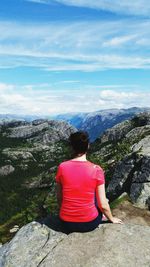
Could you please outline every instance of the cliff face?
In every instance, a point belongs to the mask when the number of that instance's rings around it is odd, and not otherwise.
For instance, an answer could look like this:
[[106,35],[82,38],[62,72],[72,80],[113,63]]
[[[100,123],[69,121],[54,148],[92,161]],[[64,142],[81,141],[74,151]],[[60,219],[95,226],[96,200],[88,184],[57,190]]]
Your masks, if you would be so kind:
[[110,199],[114,199],[124,192],[128,193],[133,203],[142,208],[149,208],[150,210],[150,136],[148,136],[144,138],[132,148],[132,152],[127,156],[120,162],[117,165],[114,174],[110,183],[107,189],[107,194]]
[[138,115],[132,119],[121,123],[106,131],[101,138],[97,139],[93,147],[93,154],[98,158],[103,158],[103,162],[114,165],[112,175],[107,190],[107,195],[110,200],[113,200],[120,196],[123,192],[127,192],[134,204],[142,208],[150,208],[150,113],[143,113]]
[[48,267],[52,266],[59,267],[76,267],[80,266],[91,267],[97,267],[101,266],[105,267],[125,267],[129,266],[144,267],[149,267],[150,259],[150,227],[134,225],[121,225],[107,224],[101,225],[94,231],[87,233],[73,233],[68,236],[59,232],[56,232],[48,228],[44,225],[34,222],[33,222],[21,228],[19,231],[11,241],[0,248],[0,267],[7,267],[9,266],[14,267]]

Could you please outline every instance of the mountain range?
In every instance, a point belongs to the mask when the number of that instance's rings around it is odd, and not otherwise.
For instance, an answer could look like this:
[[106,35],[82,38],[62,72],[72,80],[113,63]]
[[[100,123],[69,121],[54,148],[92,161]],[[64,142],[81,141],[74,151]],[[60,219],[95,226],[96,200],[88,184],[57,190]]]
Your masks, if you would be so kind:
[[87,131],[90,137],[90,141],[92,142],[96,140],[99,136],[103,134],[104,131],[125,120],[133,117],[137,114],[143,112],[150,111],[150,108],[142,107],[144,108],[135,107],[131,107],[133,108],[121,109],[108,109],[102,110],[86,113],[78,112],[80,113],[67,113],[48,116],[49,115],[42,116],[30,115],[26,115],[4,114],[0,114],[0,121],[4,120],[8,121],[13,119],[14,120],[24,120],[30,122],[33,120],[40,119],[52,119],[60,121],[62,121],[62,120],[67,122],[79,130],[82,130]]
[[61,114],[53,117],[53,119],[60,120],[64,120],[68,122],[79,130],[79,129],[82,130],[87,131],[90,137],[90,141],[92,142],[94,141],[106,130],[125,120],[129,119],[135,116],[136,114],[147,111],[150,111],[150,108],[145,108],[131,107],[133,108],[123,109],[109,109],[86,113],[71,113]]

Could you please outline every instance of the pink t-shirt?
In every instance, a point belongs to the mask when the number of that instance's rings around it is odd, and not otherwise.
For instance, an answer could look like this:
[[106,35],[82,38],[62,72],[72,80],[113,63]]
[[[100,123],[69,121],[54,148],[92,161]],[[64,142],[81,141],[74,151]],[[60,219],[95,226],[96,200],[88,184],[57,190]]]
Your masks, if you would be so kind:
[[96,165],[89,161],[81,161],[69,160],[61,163],[58,168],[56,176],[56,182],[61,183],[62,187],[62,195],[63,193],[62,203],[60,211],[60,218],[65,221],[76,222],[86,222],[90,221],[94,219],[98,216],[98,211],[95,205],[95,191],[97,186],[105,183],[104,173],[102,168],[98,165]]

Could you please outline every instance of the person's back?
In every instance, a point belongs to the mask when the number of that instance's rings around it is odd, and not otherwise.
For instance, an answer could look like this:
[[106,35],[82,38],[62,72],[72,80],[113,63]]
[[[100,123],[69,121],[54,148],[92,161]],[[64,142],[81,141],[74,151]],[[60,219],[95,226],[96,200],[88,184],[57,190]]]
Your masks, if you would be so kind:
[[103,171],[101,167],[87,160],[86,161],[72,160],[67,161],[63,162],[59,165],[58,171],[56,177],[56,181],[61,183],[63,186],[62,191],[63,199],[60,211],[60,218],[66,221],[86,222],[95,219],[98,215],[98,211],[95,205],[95,192],[98,185],[104,184],[105,180],[104,179],[104,175]]
[[[87,132],[79,131],[70,135],[69,141],[74,152],[74,158],[71,160],[65,161],[60,164],[58,168],[56,176],[57,188],[57,198],[60,206],[60,210],[59,215],[62,222],[64,226],[66,233],[77,232],[85,232],[94,230],[101,223],[102,211],[110,221],[114,223],[122,223],[121,220],[112,216],[108,202],[106,198],[105,191],[105,183],[104,174],[102,168],[98,165],[86,160],[86,154],[89,147],[89,138]],[[96,194],[99,210],[96,206],[95,201]]]

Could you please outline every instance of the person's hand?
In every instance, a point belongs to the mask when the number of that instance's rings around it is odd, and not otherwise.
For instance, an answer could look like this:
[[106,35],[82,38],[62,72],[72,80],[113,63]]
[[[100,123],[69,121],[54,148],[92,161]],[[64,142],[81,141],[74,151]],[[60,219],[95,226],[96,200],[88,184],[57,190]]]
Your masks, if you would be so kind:
[[113,217],[111,221],[112,223],[119,224],[123,224],[123,221],[121,219],[114,217]]

